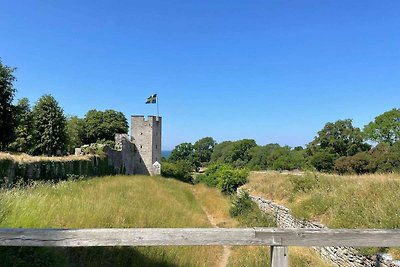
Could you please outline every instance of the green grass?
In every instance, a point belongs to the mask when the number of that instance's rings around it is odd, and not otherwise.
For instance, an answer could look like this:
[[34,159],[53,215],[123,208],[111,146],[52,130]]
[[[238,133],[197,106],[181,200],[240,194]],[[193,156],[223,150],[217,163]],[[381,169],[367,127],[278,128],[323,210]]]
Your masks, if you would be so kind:
[[[56,184],[40,184],[30,188],[24,188],[0,191],[0,227],[47,228],[107,228],[150,227],[211,227],[201,207],[192,192],[191,186],[174,180],[157,177],[135,176],[113,176],[79,181],[63,182]],[[56,248],[17,248],[1,247],[0,252],[1,264],[12,266],[149,266],[214,266],[222,249],[218,247],[173,247],[139,248],[71,248],[66,249]]]
[[[250,175],[250,181],[245,187],[250,191],[284,205],[291,209],[293,215],[299,218],[319,221],[331,228],[376,228],[389,229],[400,228],[400,202],[398,201],[400,189],[400,175],[392,174],[382,175],[384,174],[358,176],[354,175],[350,176],[346,176],[328,175],[316,173],[307,173],[303,176],[288,175],[284,175],[274,172],[255,172]],[[377,250],[364,249],[363,252],[368,253],[372,253]],[[398,250],[393,250],[396,255]]]

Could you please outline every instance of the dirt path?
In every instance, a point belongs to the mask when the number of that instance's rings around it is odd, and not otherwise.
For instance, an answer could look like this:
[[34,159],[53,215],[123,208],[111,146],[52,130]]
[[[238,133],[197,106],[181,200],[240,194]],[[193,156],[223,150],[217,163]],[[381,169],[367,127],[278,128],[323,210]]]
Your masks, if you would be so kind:
[[[223,253],[218,264],[218,267],[226,267],[228,264],[229,259],[231,252],[231,247],[229,246],[223,246]],[[203,206],[202,208],[203,210],[207,216],[208,220],[209,220],[213,227],[218,228],[217,223],[213,216],[207,212],[207,211]]]
[[[229,258],[231,254],[231,246],[223,246],[223,252],[219,261],[217,267],[226,267],[228,264]],[[202,210],[203,210],[212,226],[215,228],[219,228],[218,226],[218,222],[207,210],[202,204],[201,206]],[[194,189],[193,191],[194,195],[198,200],[198,196],[196,193]],[[199,203],[201,204],[200,200]]]

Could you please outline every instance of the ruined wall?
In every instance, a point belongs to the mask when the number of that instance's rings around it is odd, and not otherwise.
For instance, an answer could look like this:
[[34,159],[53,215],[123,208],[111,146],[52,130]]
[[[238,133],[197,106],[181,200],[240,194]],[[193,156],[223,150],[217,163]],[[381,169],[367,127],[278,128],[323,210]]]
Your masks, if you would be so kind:
[[119,170],[119,173],[126,174],[135,174],[134,164],[135,158],[138,154],[134,144],[130,140],[129,136],[126,134],[115,134],[115,149],[108,148],[107,146],[104,150],[107,155],[109,160],[109,164],[113,166],[117,170]]
[[[400,262],[392,260],[391,256],[384,254],[379,254],[374,257],[367,257],[360,254],[356,249],[349,247],[313,247],[322,257],[333,265],[341,267],[345,266],[358,267],[366,266],[395,267],[400,267]],[[298,219],[290,214],[290,210],[269,200],[264,199],[258,196],[250,195],[251,200],[256,203],[262,212],[270,214],[275,218],[278,227],[283,228],[297,229],[298,228],[305,228],[314,229],[327,228],[326,226],[313,222]],[[238,194],[244,193],[239,187]]]
[[40,181],[55,181],[66,180],[70,178],[85,177],[107,175],[116,174],[117,172],[113,167],[109,165],[108,158],[106,157],[91,156],[89,157],[77,157],[75,160],[70,158],[63,161],[58,158],[53,160],[50,158],[43,160],[28,162],[19,162],[11,158],[0,159],[0,186],[12,186],[17,182]]

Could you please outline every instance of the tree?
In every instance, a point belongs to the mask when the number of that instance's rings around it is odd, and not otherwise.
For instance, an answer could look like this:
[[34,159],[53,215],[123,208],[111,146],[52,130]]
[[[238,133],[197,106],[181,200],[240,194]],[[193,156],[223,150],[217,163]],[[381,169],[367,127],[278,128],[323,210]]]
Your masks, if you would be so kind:
[[251,159],[251,155],[250,152],[252,148],[257,146],[255,140],[249,139],[244,139],[232,143],[232,145],[226,156],[226,163],[232,164],[236,167],[242,167],[246,166]]
[[32,114],[28,98],[21,98],[18,102],[15,108],[16,110],[16,121],[15,138],[13,142],[9,145],[9,149],[12,151],[31,153],[32,151],[33,131]]
[[66,118],[64,115],[63,110],[55,99],[50,95],[43,95],[38,101],[33,108],[32,113],[34,128],[34,154],[41,155],[41,154],[49,156],[58,154],[64,152],[66,145]]
[[182,143],[176,146],[175,147],[172,151],[170,155],[169,160],[174,161],[185,161],[191,163],[192,163],[194,151],[194,147],[191,143],[185,142],[187,143]]
[[70,154],[74,153],[74,149],[83,145],[83,143],[80,137],[82,135],[83,127],[83,120],[79,118],[76,116],[72,116],[67,119],[66,129],[67,133],[67,149]]
[[206,163],[210,161],[211,160],[211,156],[216,145],[216,141],[211,137],[206,137],[199,140],[193,145],[194,151],[194,157],[201,163]]
[[336,157],[347,156],[351,156],[359,152],[369,150],[370,146],[364,142],[361,132],[359,128],[353,127],[351,118],[344,120],[339,120],[334,123],[327,123],[314,139],[308,146],[308,152],[312,155],[319,151],[324,151],[331,154],[336,155]]
[[115,135],[117,133],[125,134],[128,133],[128,124],[126,119],[123,113],[113,110],[98,111],[94,109],[87,112],[83,121],[83,126],[84,130],[81,134],[81,139],[84,143],[88,144],[92,143],[110,141],[114,141]]
[[226,159],[227,154],[231,147],[233,143],[234,142],[229,141],[225,141],[220,143],[215,146],[213,152],[211,156],[211,162],[217,162],[222,163],[226,162],[225,157]]
[[16,90],[13,85],[13,83],[16,79],[12,72],[16,69],[2,64],[1,58],[0,60],[0,130],[0,150],[4,150],[7,146],[14,138],[15,122],[15,116],[13,116],[15,109],[12,103]]
[[364,127],[364,135],[366,139],[379,143],[384,142],[393,145],[396,141],[400,140],[400,109],[393,109],[386,112],[376,117],[373,122],[370,123]]
[[251,159],[247,165],[250,169],[255,170],[266,170],[272,166],[271,155],[274,151],[280,148],[281,148],[279,144],[268,144],[264,146],[257,146],[252,148],[249,152]]

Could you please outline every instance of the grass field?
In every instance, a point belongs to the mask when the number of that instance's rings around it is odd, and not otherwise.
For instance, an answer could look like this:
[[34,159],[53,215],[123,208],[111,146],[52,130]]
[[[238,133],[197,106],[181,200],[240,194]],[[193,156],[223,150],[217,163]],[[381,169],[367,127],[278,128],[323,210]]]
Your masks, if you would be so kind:
[[[400,204],[399,200],[400,184],[400,175],[394,174],[383,174],[356,176],[344,176],[308,173],[302,176],[281,174],[277,172],[252,172],[249,178],[249,183],[244,187],[249,191],[283,205],[291,209],[293,216],[321,222],[331,228],[400,228]],[[390,251],[397,257],[399,256],[397,248]]]
[[[155,177],[135,176],[118,176],[98,178],[83,181],[63,182],[54,185],[42,184],[26,189],[16,189],[0,192],[0,227],[49,228],[94,228],[161,227],[211,227],[201,207],[191,191],[191,186],[174,180]],[[153,266],[215,266],[222,249],[218,247],[168,247],[146,248],[80,248],[72,249],[36,248],[2,248],[0,250],[1,265],[6,266]]]
[[[218,227],[234,227],[263,226],[264,220],[256,219],[261,215],[256,209],[249,218],[234,219],[229,216],[231,197],[222,194],[216,189],[199,184],[194,186],[170,179],[140,176],[113,176],[77,181],[61,182],[57,184],[38,184],[32,187],[0,191],[0,227],[49,228],[107,228],[150,227],[212,227],[206,215],[209,214]],[[223,252],[223,247],[172,247],[138,248],[18,248],[0,247],[0,266],[165,266],[218,266]],[[268,266],[269,258],[269,248],[261,247],[231,247],[228,266]],[[311,249],[290,248],[290,266],[326,266]]]

